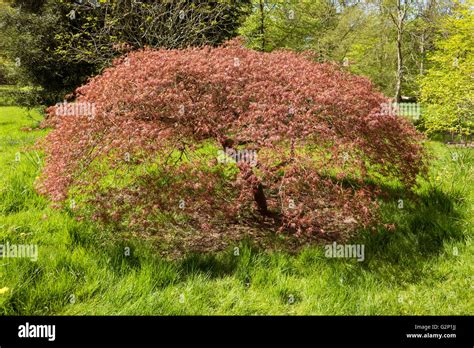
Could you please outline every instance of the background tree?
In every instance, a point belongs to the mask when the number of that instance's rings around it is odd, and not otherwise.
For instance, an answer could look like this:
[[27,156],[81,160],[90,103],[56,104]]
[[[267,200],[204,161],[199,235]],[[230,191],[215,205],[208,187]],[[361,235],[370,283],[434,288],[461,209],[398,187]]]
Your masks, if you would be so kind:
[[297,50],[307,49],[311,47],[311,43],[323,37],[325,33],[333,27],[336,13],[335,6],[325,0],[254,0],[252,3],[252,11],[240,29],[240,33],[246,38],[248,47],[264,51],[271,51],[278,48],[287,48]]
[[428,58],[431,66],[421,78],[421,101],[427,106],[424,115],[424,124],[429,134],[447,132],[451,134],[452,140],[457,135],[465,138],[472,137],[474,122],[474,37],[473,33],[474,23],[474,15],[472,11],[473,1],[469,0],[464,3],[457,2],[450,15],[443,17],[440,23],[440,37],[435,42],[435,51],[430,54]]
[[20,84],[33,86],[35,92],[31,101],[32,106],[38,103],[51,104],[61,100],[66,95],[110,63],[112,59],[127,50],[141,48],[145,46],[173,48],[208,44],[216,45],[235,35],[241,17],[245,12],[247,0],[235,2],[196,1],[180,0],[175,1],[127,0],[108,2],[96,0],[88,1],[45,0],[36,2],[29,0],[15,0],[8,6],[4,6],[0,14],[0,20],[3,24],[1,31],[5,38],[3,51],[10,61],[18,62],[18,79]]
[[394,99],[397,103],[402,101],[402,82],[404,75],[404,57],[402,48],[403,46],[403,39],[405,31],[405,22],[409,14],[411,1],[409,0],[382,0],[380,2],[382,14],[387,14],[391,20],[395,27],[396,33],[396,41],[395,39],[397,58],[396,79]]
[[56,36],[60,44],[58,51],[67,58],[76,61],[82,61],[101,66],[107,65],[111,59],[126,50],[137,49],[145,47],[164,48],[182,48],[192,46],[210,45],[215,46],[235,36],[238,27],[241,23],[241,19],[248,9],[250,0],[228,1],[212,1],[206,0],[192,1],[188,0],[162,1],[145,0],[141,1],[131,0],[110,2],[97,2],[93,5],[85,1],[69,4],[67,16],[73,29],[68,31],[63,31]]
[[418,75],[427,68],[427,54],[432,50],[439,18],[447,15],[452,4],[443,0],[418,1],[400,0],[341,1],[337,0],[300,1],[257,0],[253,2],[253,9],[239,32],[247,39],[247,46],[260,50],[269,51],[279,48],[287,48],[295,50],[311,50],[315,52],[319,61],[332,61],[343,65],[352,72],[369,77],[381,91],[400,100],[402,95],[415,97],[419,94]]
[[393,44],[394,30],[386,17],[380,16],[376,8],[372,8],[365,4],[357,4],[353,6],[346,6],[339,12],[337,26],[321,39],[322,48],[318,48],[320,52],[326,52],[326,60],[338,62],[351,72],[368,77],[385,95],[393,95],[395,78],[396,58],[395,48]]
[[38,3],[16,0],[12,6],[3,7],[0,16],[2,24],[1,34],[4,38],[2,49],[3,54],[11,61],[15,63],[15,80],[21,86],[28,86],[32,87],[27,100],[21,100],[24,104],[33,106],[39,103],[50,104],[62,99],[64,95],[85,81],[92,74],[96,71],[96,67],[88,63],[80,62],[74,62],[57,53],[58,42],[56,36],[58,32],[69,30],[69,24],[64,14],[65,10],[61,4],[54,1],[43,2],[41,7]]

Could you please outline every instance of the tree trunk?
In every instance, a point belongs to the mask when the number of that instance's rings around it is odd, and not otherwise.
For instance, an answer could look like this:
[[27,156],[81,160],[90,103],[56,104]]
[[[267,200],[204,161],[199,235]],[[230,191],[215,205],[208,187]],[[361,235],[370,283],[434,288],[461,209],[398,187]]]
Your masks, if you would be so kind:
[[390,15],[397,29],[397,68],[396,79],[397,77],[395,95],[394,99],[397,103],[401,102],[401,90],[403,78],[403,65],[402,42],[403,38],[404,22],[407,12],[407,7],[406,2],[402,2],[401,0],[397,0],[397,10],[395,16],[391,14]]
[[395,100],[397,103],[401,102],[401,86],[403,75],[403,68],[402,45],[402,36],[403,30],[402,28],[403,22],[399,20],[399,24],[397,28],[397,76],[396,85],[395,96]]
[[261,44],[261,50],[262,52],[265,51],[265,43],[266,45],[265,39],[265,35],[264,18],[265,14],[264,13],[264,0],[260,0],[259,4],[260,10],[260,26]]
[[258,208],[259,213],[262,215],[266,216],[270,215],[268,209],[266,197],[263,188],[264,188],[262,184],[260,182],[255,189],[254,187],[254,198]]
[[[264,187],[262,183],[258,183],[253,189],[253,194],[255,202],[256,202],[259,213],[264,216],[270,216],[272,215],[268,209],[267,201],[264,190]],[[234,147],[235,141],[229,138],[226,138],[221,141],[221,144],[224,150],[225,151],[229,149],[236,151]],[[249,172],[249,175],[255,177],[255,175],[253,172]]]
[[421,35],[420,53],[421,57],[420,64],[420,70],[419,74],[422,76],[424,73],[424,64],[425,46],[425,35],[423,32]]

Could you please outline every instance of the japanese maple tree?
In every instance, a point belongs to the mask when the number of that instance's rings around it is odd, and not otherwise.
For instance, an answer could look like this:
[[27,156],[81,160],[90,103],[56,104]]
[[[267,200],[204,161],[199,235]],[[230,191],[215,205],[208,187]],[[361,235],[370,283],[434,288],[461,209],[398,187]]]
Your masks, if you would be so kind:
[[[44,142],[46,164],[38,188],[56,200],[66,200],[73,186],[77,192],[86,193],[93,217],[107,223],[121,224],[131,230],[159,233],[166,215],[166,224],[191,227],[202,235],[231,233],[231,227],[263,221],[282,233],[333,240],[343,240],[352,236],[359,228],[373,224],[376,217],[377,186],[366,184],[374,175],[394,178],[408,186],[413,185],[417,174],[423,169],[421,137],[407,119],[383,112],[383,105],[389,101],[374,89],[369,80],[346,72],[336,65],[316,63],[309,54],[284,51],[263,53],[243,48],[238,39],[221,46],[172,50],[145,49],[133,52],[115,61],[114,65],[76,90],[74,105],[89,103],[95,107],[93,115],[81,112],[58,113],[58,106],[49,107],[48,124],[54,128]],[[254,164],[246,160],[217,161],[219,151],[256,154]],[[112,172],[115,179],[107,181]]]

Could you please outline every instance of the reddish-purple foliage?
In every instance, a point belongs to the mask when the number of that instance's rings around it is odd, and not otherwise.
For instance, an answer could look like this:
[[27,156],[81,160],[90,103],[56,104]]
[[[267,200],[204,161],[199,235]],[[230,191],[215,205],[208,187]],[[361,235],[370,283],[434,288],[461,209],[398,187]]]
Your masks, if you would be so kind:
[[[76,103],[93,103],[96,115],[79,115],[57,116],[57,107],[50,107],[48,123],[54,128],[45,141],[46,165],[38,187],[57,201],[65,199],[70,185],[79,184],[91,194],[95,217],[104,221],[119,221],[136,230],[153,230],[158,220],[153,217],[160,213],[187,215],[186,223],[202,231],[218,231],[220,226],[253,220],[260,218],[272,221],[282,231],[331,239],[345,239],[358,228],[373,223],[375,210],[374,191],[364,184],[369,166],[379,174],[396,178],[411,186],[422,167],[423,153],[419,135],[408,121],[401,117],[382,114],[382,104],[388,101],[375,90],[367,79],[351,75],[335,65],[317,63],[301,54],[285,51],[262,53],[243,48],[237,39],[221,47],[190,48],[183,50],[142,50],[130,53],[76,91]],[[159,170],[141,175],[133,182],[121,188],[100,189],[97,183],[104,174],[89,163],[106,158],[113,167],[130,153],[129,167],[151,160],[159,164]],[[258,155],[255,168],[244,162],[237,162],[238,174],[230,178],[222,174],[225,164],[218,163],[215,156],[196,156],[197,150],[204,141],[213,141],[218,148],[256,151]],[[191,161],[178,160],[175,153],[181,153],[183,159],[195,155]],[[185,201],[185,207],[179,205],[180,200]]]

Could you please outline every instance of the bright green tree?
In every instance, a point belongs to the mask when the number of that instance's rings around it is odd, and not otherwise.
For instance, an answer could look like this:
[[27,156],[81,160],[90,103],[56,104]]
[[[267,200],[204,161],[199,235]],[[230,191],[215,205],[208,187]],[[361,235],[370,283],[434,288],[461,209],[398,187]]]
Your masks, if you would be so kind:
[[445,17],[441,22],[441,36],[435,43],[436,50],[429,56],[431,66],[421,80],[421,101],[425,104],[424,123],[428,133],[449,133],[453,139],[457,136],[464,137],[472,137],[474,125],[474,36],[473,32],[474,24],[474,14],[472,10],[474,4],[474,0],[469,0],[462,3],[457,2],[457,5],[450,15]]
[[239,31],[246,39],[249,47],[263,51],[270,51],[280,48],[287,48],[295,50],[312,50],[320,61],[329,61],[339,63],[352,72],[369,78],[387,96],[416,96],[419,88],[417,75],[423,75],[429,66],[425,56],[433,49],[433,42],[436,36],[437,21],[448,13],[452,5],[442,0],[419,1],[411,0],[368,0],[364,1],[350,0],[253,0],[252,12]]
[[315,45],[336,23],[336,7],[327,0],[253,0],[251,14],[247,17],[245,22],[240,29],[240,34],[244,36],[247,40],[247,45],[251,48],[263,51],[271,51],[278,48],[287,48],[297,50],[313,49]]

